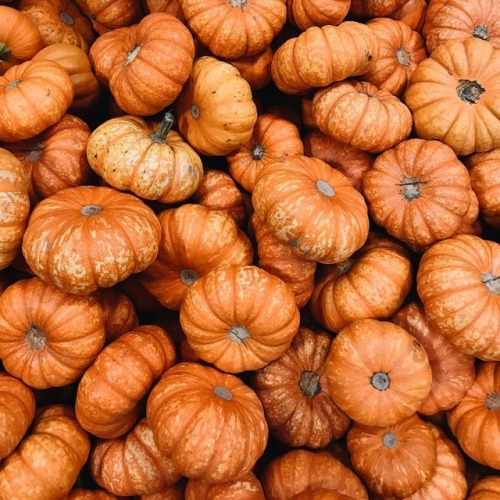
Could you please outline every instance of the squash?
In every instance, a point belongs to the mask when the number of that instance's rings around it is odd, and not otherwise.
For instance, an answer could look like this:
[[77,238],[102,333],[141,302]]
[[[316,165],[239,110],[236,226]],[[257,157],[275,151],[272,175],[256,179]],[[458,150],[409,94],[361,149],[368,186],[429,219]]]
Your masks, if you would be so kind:
[[327,25],[339,25],[344,19],[348,13],[351,1],[349,0],[334,0],[326,4],[317,0],[287,0],[287,16],[290,23],[296,26],[302,31],[314,26],[321,27]]
[[251,473],[238,480],[230,481],[223,483],[214,484],[202,479],[188,479],[186,487],[185,500],[197,500],[201,499],[208,500],[224,500],[230,498],[233,500],[265,500],[264,494],[260,483],[255,474]]

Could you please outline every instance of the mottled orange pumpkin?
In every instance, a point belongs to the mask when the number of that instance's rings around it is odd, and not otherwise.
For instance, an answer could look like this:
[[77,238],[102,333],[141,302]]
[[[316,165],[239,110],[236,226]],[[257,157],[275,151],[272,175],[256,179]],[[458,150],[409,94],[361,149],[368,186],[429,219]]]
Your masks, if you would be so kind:
[[249,83],[250,87],[253,92],[260,90],[267,86],[272,81],[271,72],[271,66],[274,53],[270,46],[261,52],[252,56],[244,56],[237,59],[226,61],[235,67],[240,73],[243,78]]
[[407,0],[352,0],[351,5],[350,12],[355,16],[363,18],[380,17],[385,17],[391,14],[405,4]]
[[230,498],[232,500],[265,500],[265,498],[261,484],[255,475],[251,473],[240,479],[223,483],[214,484],[202,479],[189,479],[186,486],[185,500],[226,500]]
[[181,0],[142,0],[142,4],[143,10],[146,15],[152,13],[158,12],[162,12],[170,14],[185,22],[185,19],[182,10],[181,4]]
[[158,252],[161,228],[157,218],[152,210],[136,197],[107,187],[82,186],[63,190],[40,202],[32,213],[23,240],[22,252],[28,264],[36,275],[70,293],[83,294],[93,293],[99,287],[109,287],[124,279],[133,273],[142,271],[154,261]]
[[74,488],[67,495],[59,500],[118,500],[116,496],[106,491],[101,489],[97,490],[92,490],[81,488]]
[[421,33],[425,20],[426,13],[428,8],[428,2],[425,0],[407,0],[401,7],[389,15],[390,18],[400,21],[408,25],[411,29]]
[[315,26],[319,27],[327,25],[338,25],[344,20],[349,10],[351,0],[334,0],[325,4],[325,3],[319,0],[289,0],[286,2],[287,8],[287,17],[289,22],[298,27],[302,32],[311,27]]
[[426,12],[423,26],[421,32],[423,37],[426,38],[429,30],[431,29],[432,22],[435,17],[437,13],[441,8],[448,0],[428,0],[428,7]]
[[474,486],[469,495],[468,500],[493,500],[498,497],[500,497],[500,476],[488,476],[483,478]]
[[180,363],[168,370],[152,390],[147,401],[147,418],[152,430],[155,441],[160,451],[170,457],[175,467],[187,478],[201,478],[213,483],[221,483],[245,477],[253,468],[257,460],[262,454],[267,444],[268,430],[261,403],[254,392],[235,376],[194,363]]
[[75,0],[79,5],[84,4],[85,8],[83,10],[93,21],[93,25],[97,32],[101,34],[106,31],[132,25],[140,20],[142,14],[139,0]]

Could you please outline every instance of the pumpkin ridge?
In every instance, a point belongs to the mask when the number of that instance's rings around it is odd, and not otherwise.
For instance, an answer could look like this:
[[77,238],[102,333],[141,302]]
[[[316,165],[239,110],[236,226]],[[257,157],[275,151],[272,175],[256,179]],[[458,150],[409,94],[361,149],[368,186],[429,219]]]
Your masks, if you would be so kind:
[[25,337],[25,338],[29,345],[32,350],[44,350],[46,343],[46,334],[37,324],[33,323],[27,331]]
[[476,80],[459,79],[459,83],[456,88],[457,94],[460,99],[471,104],[475,104],[479,101],[481,96],[485,91],[485,90]]
[[484,404],[487,409],[491,411],[500,411],[500,392],[492,392],[487,395],[484,399]]

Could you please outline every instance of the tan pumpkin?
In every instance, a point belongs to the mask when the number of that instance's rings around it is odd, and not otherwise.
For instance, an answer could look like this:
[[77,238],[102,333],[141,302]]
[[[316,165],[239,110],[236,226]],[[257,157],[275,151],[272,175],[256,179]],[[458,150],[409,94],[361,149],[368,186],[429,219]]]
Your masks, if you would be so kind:
[[255,474],[251,473],[241,479],[222,483],[214,484],[202,479],[189,479],[186,486],[185,500],[197,500],[201,499],[208,500],[225,500],[229,498],[232,500],[266,500],[260,483]]
[[287,0],[287,16],[290,23],[296,26],[302,31],[314,26],[321,27],[327,25],[339,25],[344,19],[348,13],[351,1],[349,0],[334,0],[326,4],[317,0]]

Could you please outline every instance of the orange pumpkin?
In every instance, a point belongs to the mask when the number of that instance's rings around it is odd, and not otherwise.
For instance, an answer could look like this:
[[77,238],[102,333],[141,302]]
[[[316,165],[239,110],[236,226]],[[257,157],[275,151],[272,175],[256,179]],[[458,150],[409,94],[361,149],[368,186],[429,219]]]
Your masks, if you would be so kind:
[[164,489],[158,493],[147,495],[142,495],[135,497],[138,500],[185,500],[184,492],[185,488],[185,481],[181,480],[174,485],[170,487]]
[[493,500],[500,495],[500,477],[496,476],[488,476],[483,478],[474,486],[469,495],[468,500]]
[[321,27],[327,25],[337,25],[341,23],[348,13],[351,1],[349,0],[334,0],[326,4],[317,0],[287,0],[287,16],[290,23],[296,26],[302,31],[314,26]]
[[202,479],[189,479],[186,486],[185,500],[197,500],[201,499],[208,500],[225,500],[230,498],[232,500],[266,500],[260,482],[254,474],[250,473],[240,479],[223,483],[215,484]]
[[97,32],[101,34],[109,30],[114,30],[122,27],[129,26],[139,21],[142,14],[139,0],[75,0],[79,5],[83,3],[85,8],[81,10],[93,20],[93,25]]
[[61,500],[118,500],[116,496],[104,490],[92,490],[80,488],[74,488],[65,496]]
[[407,0],[401,7],[392,13],[391,13],[389,17],[395,20],[400,21],[408,25],[411,29],[420,33],[422,30],[425,20],[426,13],[428,8],[428,2],[425,0]]
[[[63,190],[40,202],[31,214],[24,236],[22,250],[24,256],[32,271],[46,281],[54,283],[62,289],[71,293],[84,294],[92,293],[99,287],[109,287],[124,279],[133,273],[142,271],[154,261],[158,252],[160,236],[160,225],[153,211],[135,196],[106,187],[81,186]],[[63,232],[65,237],[59,238]]]
[[351,418],[356,422],[365,425],[382,427],[395,424],[404,420],[417,410],[429,393],[432,382],[432,372],[427,355],[422,345],[404,329],[391,323],[370,319],[364,319],[355,321],[342,329],[333,341],[327,361],[327,377],[329,390],[335,403]]
[[437,13],[441,8],[448,0],[429,0],[429,4],[426,12],[423,26],[421,32],[423,37],[426,38],[431,27],[433,20]]
[[350,13],[357,17],[367,18],[370,17],[384,17],[388,16],[405,4],[407,0],[352,0],[351,2]]
[[181,4],[181,0],[142,0],[142,4],[143,10],[146,15],[152,13],[158,12],[162,12],[170,14],[185,22],[185,19],[182,10]]
[[267,86],[272,81],[271,72],[271,66],[274,52],[270,46],[261,52],[252,56],[244,56],[237,59],[226,61],[235,67],[240,73],[243,78],[249,83],[250,87],[253,92],[260,90]]
[[187,478],[200,478],[213,483],[221,483],[245,477],[252,469],[266,447],[268,436],[268,430],[261,403],[254,392],[235,376],[194,363],[180,363],[168,370],[152,390],[147,400],[147,418],[152,430],[155,441],[160,451],[170,457],[175,467]]

